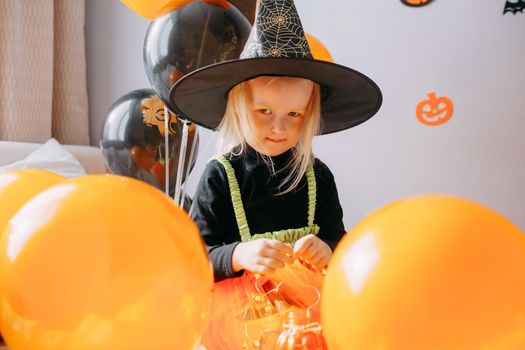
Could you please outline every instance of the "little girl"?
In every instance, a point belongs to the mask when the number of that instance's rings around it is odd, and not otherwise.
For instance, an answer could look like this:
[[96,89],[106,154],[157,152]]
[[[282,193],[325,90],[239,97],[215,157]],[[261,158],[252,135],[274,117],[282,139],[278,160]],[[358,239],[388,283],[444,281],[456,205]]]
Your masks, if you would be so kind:
[[[177,111],[199,125],[219,131],[221,155],[208,163],[198,186],[190,214],[201,230],[214,270],[216,283],[212,319],[203,339],[209,349],[236,349],[246,346],[246,337],[236,337],[241,321],[261,319],[264,315],[280,312],[275,302],[261,314],[251,301],[250,295],[265,296],[277,289],[284,304],[309,308],[319,300],[305,296],[307,287],[320,292],[323,270],[328,264],[333,250],[345,232],[342,219],[343,214],[333,176],[328,167],[312,155],[312,139],[314,135],[334,132],[352,127],[371,118],[379,109],[382,99],[380,89],[369,78],[347,67],[312,59],[293,0],[260,0],[252,33],[239,60],[228,61],[203,68],[184,77],[171,89],[170,98]],[[256,340],[261,336],[260,332],[251,336]],[[318,313],[312,317],[318,321]]]
[[[195,196],[191,215],[199,227],[208,247],[217,280],[236,276],[243,270],[266,274],[270,273],[292,261],[292,257],[306,260],[320,270],[327,265],[333,249],[344,233],[341,208],[332,174],[320,160],[313,161],[311,148],[312,136],[318,131],[320,116],[320,90],[317,84],[302,78],[260,76],[236,86],[230,91],[225,116],[219,130],[223,150],[230,152],[207,165]],[[241,242],[247,232],[238,226],[230,191],[239,185],[239,208],[244,209],[250,233],[268,233],[292,228],[297,230],[288,232],[283,242],[270,235],[253,240],[248,237]],[[309,199],[307,175],[312,164],[316,180],[316,197],[312,199],[316,208],[313,222],[309,222]],[[293,248],[283,243],[295,243]],[[228,171],[234,178],[229,179]]]

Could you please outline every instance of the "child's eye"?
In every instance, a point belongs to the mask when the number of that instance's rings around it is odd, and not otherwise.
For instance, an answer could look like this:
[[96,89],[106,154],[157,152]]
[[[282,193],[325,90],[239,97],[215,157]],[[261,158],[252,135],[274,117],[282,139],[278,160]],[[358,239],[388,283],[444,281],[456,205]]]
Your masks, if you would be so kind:
[[272,112],[271,110],[267,109],[259,109],[258,112],[266,115],[270,115]]
[[289,112],[288,115],[292,117],[298,117],[302,116],[302,114],[298,112]]

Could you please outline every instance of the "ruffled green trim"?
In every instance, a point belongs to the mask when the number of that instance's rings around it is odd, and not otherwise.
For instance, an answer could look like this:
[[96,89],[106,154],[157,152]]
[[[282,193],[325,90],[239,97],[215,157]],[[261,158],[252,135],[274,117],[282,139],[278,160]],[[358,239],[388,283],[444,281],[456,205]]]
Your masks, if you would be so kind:
[[316,181],[312,163],[308,168],[306,174],[308,186],[308,226],[300,228],[288,229],[270,232],[251,235],[247,221],[243,204],[239,187],[234,170],[227,158],[223,156],[214,157],[224,167],[228,180],[233,207],[241,238],[243,242],[261,238],[274,239],[278,240],[284,243],[293,244],[299,239],[309,234],[317,235],[320,229],[318,225],[314,224],[314,220],[316,205]]
[[234,170],[229,161],[223,156],[219,156],[214,159],[220,162],[223,166],[226,172],[228,180],[232,202],[236,219],[238,226],[240,235],[243,242],[249,240],[250,240],[251,236],[245,213],[238,183],[235,174]]
[[258,234],[253,235],[249,240],[260,239],[260,238],[275,239],[288,244],[292,244],[301,238],[307,235],[312,234],[317,235],[320,229],[318,225],[314,224],[314,225],[301,228],[292,229],[288,229]]
[[312,161],[307,170],[306,174],[308,186],[308,197],[309,201],[308,206],[308,226],[314,226],[314,220],[316,205],[316,181],[315,174],[313,168],[313,163]]

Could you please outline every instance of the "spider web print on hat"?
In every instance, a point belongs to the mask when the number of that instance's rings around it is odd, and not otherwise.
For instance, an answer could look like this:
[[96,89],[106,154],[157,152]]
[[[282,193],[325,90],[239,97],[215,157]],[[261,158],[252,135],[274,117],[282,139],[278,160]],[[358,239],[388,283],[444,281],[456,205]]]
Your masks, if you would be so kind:
[[258,9],[256,21],[254,25],[247,43],[240,57],[241,59],[250,58],[274,57],[293,58],[297,58],[311,60],[313,59],[310,48],[306,39],[302,25],[296,9],[293,0],[261,0]]
[[259,0],[257,4],[256,19],[239,59],[228,60],[203,67],[190,73],[179,79],[171,89],[169,98],[177,113],[201,126],[218,131],[226,109],[228,95],[232,88],[240,83],[261,76],[283,76],[300,78],[310,80],[320,85],[323,89],[321,100],[321,127],[320,134],[327,134],[347,129],[361,124],[376,114],[382,104],[382,95],[380,89],[370,78],[359,72],[343,65],[317,60],[313,57],[293,0]]

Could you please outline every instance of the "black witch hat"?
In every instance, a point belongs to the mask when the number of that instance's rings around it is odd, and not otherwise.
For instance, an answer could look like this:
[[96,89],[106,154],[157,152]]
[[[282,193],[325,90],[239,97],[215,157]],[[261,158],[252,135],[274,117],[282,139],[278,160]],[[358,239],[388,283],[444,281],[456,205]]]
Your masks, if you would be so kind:
[[239,59],[227,61],[207,66],[192,72],[181,79],[172,87],[169,98],[176,111],[197,124],[210,129],[216,129],[222,120],[226,107],[228,91],[239,83],[260,76],[285,76],[309,79],[321,85],[322,89],[321,110],[321,134],[326,134],[350,128],[362,123],[372,117],[380,108],[382,101],[382,95],[379,88],[373,81],[363,74],[344,66],[314,59],[305,36],[304,31],[293,0],[260,0],[257,8],[256,19],[249,38]]

